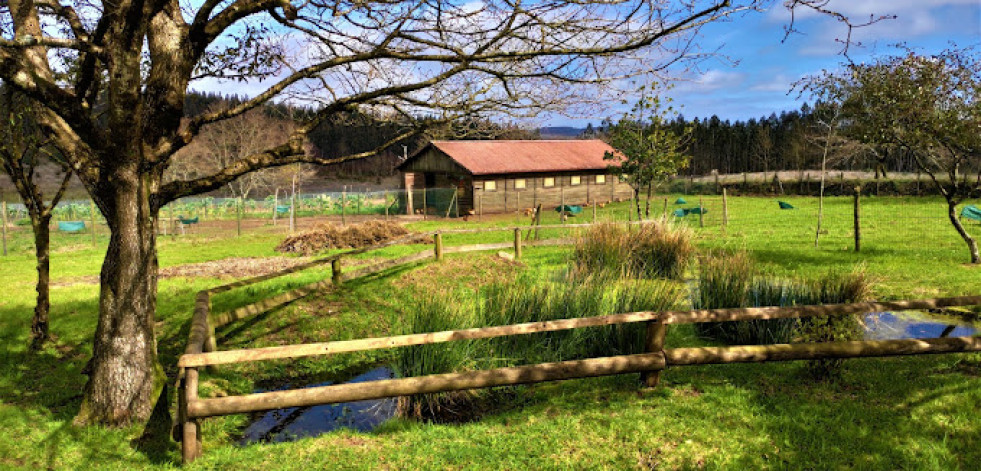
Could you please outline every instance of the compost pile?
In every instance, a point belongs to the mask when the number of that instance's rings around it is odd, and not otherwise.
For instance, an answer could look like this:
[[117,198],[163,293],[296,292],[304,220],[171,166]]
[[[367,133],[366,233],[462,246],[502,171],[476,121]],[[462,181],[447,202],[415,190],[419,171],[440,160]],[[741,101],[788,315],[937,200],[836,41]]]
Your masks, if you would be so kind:
[[372,245],[387,241],[407,235],[410,232],[399,224],[383,221],[367,221],[367,222],[340,227],[330,223],[321,224],[310,230],[288,237],[277,246],[276,251],[284,253],[295,253],[307,255],[330,249],[343,248],[358,248]]

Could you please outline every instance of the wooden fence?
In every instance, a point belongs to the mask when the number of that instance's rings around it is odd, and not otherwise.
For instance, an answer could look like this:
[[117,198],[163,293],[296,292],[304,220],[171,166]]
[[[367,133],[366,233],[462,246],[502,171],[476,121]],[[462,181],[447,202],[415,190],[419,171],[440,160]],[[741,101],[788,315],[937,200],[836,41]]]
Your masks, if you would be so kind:
[[[386,242],[343,252],[275,272],[237,281],[198,292],[191,321],[189,337],[184,356],[206,353],[218,353],[215,329],[239,320],[277,308],[332,286],[338,286],[346,281],[380,272],[394,267],[431,259],[442,260],[444,253],[456,253],[514,248],[516,258],[520,258],[522,246],[540,246],[570,244],[574,242],[573,238],[550,239],[523,241],[521,234],[523,230],[584,228],[592,224],[517,226],[451,230],[412,234]],[[330,264],[331,268],[331,279],[312,283],[224,313],[212,313],[211,296],[220,293],[295,273],[311,268]],[[198,422],[195,418],[188,415],[188,406],[197,402],[198,369],[194,367],[187,368],[179,365],[177,382],[178,396],[178,408],[173,438],[183,442],[183,455],[185,463],[191,460],[200,453]],[[344,272],[342,259],[395,245],[405,244],[433,237],[434,249],[366,266],[358,267],[348,272]],[[514,231],[514,240],[509,242],[443,247],[443,234],[497,232]],[[638,224],[642,222],[629,222],[625,224]]]
[[[182,442],[182,459],[186,464],[201,455],[200,421],[206,417],[419,394],[641,372],[648,387],[657,386],[662,370],[670,366],[811,359],[865,357],[981,351],[981,338],[972,337],[687,348],[664,349],[667,325],[674,324],[839,315],[871,312],[981,305],[981,296],[971,296],[908,301],[874,302],[809,306],[624,313],[601,316],[386,337],[225,351],[218,351],[214,334],[215,328],[303,297],[324,287],[398,266],[433,258],[439,260],[446,253],[514,248],[516,257],[520,257],[522,245],[551,245],[570,243],[572,238],[522,242],[521,231],[535,226],[452,231],[463,232],[514,231],[514,242],[443,248],[441,232],[433,233],[434,249],[363,267],[344,273],[340,262],[345,257],[428,236],[416,234],[403,239],[338,254],[283,271],[236,282],[199,292],[191,322],[188,346],[178,362],[178,408],[173,438]],[[199,368],[276,359],[288,359],[351,352],[556,331],[637,322],[647,322],[646,353],[548,363],[496,369],[374,381],[215,398],[198,398]],[[210,295],[327,263],[332,265],[332,280],[315,283],[224,314],[210,314]],[[565,225],[560,227],[581,227],[587,225]]]

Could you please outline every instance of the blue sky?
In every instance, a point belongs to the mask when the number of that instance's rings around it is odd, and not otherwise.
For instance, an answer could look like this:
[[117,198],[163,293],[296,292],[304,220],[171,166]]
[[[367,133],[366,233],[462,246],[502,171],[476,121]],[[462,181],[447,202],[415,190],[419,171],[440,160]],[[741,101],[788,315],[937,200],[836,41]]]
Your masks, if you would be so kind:
[[[772,11],[745,14],[729,22],[710,25],[702,32],[702,42],[706,50],[722,45],[722,53],[737,64],[710,59],[667,94],[683,107],[681,111],[687,118],[716,116],[733,120],[764,116],[783,110],[799,108],[805,99],[799,99],[796,92],[788,93],[793,83],[802,77],[839,66],[842,62],[841,45],[834,40],[845,37],[846,28],[829,18],[811,14],[798,16],[796,28],[803,33],[790,35],[784,42],[784,26],[789,24],[789,14],[777,3]],[[832,0],[830,6],[857,19],[866,19],[871,15],[895,14],[898,18],[885,21],[854,31],[853,38],[863,42],[863,47],[849,49],[849,56],[858,63],[876,55],[886,55],[898,52],[891,45],[901,42],[924,53],[936,52],[948,47],[950,40],[960,46],[981,45],[981,1],[975,0]],[[547,126],[585,126],[587,122],[598,123],[599,119],[573,119],[566,117],[555,117],[545,120]]]

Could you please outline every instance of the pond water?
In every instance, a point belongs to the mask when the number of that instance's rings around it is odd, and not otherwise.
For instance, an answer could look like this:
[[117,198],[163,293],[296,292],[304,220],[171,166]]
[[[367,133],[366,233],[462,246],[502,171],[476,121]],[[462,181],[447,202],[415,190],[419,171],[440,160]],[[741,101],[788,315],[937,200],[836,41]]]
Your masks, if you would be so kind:
[[[318,406],[282,409],[265,412],[255,418],[244,431],[240,444],[247,444],[259,442],[276,442],[291,441],[304,437],[315,436],[341,428],[348,428],[361,431],[370,431],[396,414],[396,399],[388,398]],[[342,383],[355,383],[393,378],[394,374],[389,368],[380,367],[360,375]],[[336,384],[330,381],[302,386],[307,388]],[[295,388],[290,385],[285,385],[277,390]]]
[[980,324],[952,316],[941,316],[918,311],[909,311],[907,312],[884,312],[870,313],[865,316],[866,339],[883,340],[892,339],[931,338],[944,336],[949,337],[958,337],[976,335],[981,328]]

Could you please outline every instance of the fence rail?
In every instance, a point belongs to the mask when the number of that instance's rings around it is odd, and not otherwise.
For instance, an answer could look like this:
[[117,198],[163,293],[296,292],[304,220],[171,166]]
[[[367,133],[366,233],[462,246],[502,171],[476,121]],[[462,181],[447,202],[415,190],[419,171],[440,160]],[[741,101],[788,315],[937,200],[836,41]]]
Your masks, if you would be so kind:
[[[641,372],[647,386],[657,386],[661,371],[668,367],[704,364],[886,356],[981,351],[981,338],[974,337],[691,348],[664,349],[667,325],[674,324],[839,315],[891,310],[930,309],[981,304],[981,296],[804,306],[623,313],[601,316],[397,336],[226,351],[218,351],[213,329],[284,304],[331,285],[399,266],[431,259],[441,260],[444,253],[452,253],[513,248],[519,258],[522,245],[552,245],[572,243],[570,238],[522,242],[521,231],[539,228],[581,228],[590,224],[571,224],[551,226],[525,226],[439,231],[408,236],[398,240],[332,255],[297,267],[228,284],[198,292],[188,344],[178,363],[178,411],[174,436],[182,441],[183,462],[191,462],[201,454],[200,420],[212,416],[418,394]],[[536,333],[638,322],[647,322],[646,353],[436,375],[206,399],[198,398],[199,368],[239,363],[294,358]],[[330,262],[332,277],[224,314],[211,315],[211,295]],[[434,249],[342,272],[342,258],[433,235]],[[514,231],[513,242],[443,247],[442,234]]]

